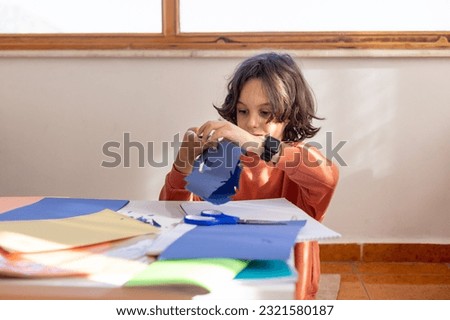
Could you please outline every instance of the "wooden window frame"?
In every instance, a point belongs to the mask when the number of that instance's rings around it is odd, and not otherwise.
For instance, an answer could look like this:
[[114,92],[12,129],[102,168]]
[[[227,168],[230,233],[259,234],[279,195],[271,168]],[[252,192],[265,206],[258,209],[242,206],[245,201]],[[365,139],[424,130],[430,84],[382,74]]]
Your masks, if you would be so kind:
[[450,49],[450,31],[434,32],[371,32],[265,32],[201,33],[181,33],[179,26],[179,0],[162,0],[162,33],[154,34],[26,34],[0,34],[0,50],[147,50],[151,49],[162,50],[172,49],[205,50],[251,50],[256,49],[311,50],[356,49],[437,50]]

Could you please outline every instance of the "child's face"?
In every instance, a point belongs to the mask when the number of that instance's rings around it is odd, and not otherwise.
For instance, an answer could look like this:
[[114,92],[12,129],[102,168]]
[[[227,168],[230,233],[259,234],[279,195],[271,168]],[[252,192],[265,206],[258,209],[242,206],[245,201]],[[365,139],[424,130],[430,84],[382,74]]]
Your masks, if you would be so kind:
[[272,121],[268,123],[266,123],[272,112],[269,100],[263,88],[261,80],[257,79],[251,79],[245,83],[241,91],[236,108],[237,116],[237,125],[241,128],[254,135],[259,136],[263,136],[269,134],[273,137],[279,140],[282,140],[285,126],[286,128],[286,123],[281,123]]

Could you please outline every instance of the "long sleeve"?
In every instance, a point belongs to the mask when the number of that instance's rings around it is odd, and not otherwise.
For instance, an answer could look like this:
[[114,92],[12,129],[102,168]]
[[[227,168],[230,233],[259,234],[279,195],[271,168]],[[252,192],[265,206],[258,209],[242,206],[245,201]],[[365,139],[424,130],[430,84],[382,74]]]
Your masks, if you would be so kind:
[[296,201],[293,201],[318,221],[322,221],[326,210],[330,202],[339,178],[339,172],[337,166],[331,161],[327,159],[315,148],[302,144],[285,147],[276,167],[284,171],[288,178],[299,187]]
[[185,201],[193,200],[193,196],[192,193],[185,189],[186,183],[185,179],[186,175],[180,172],[173,166],[170,172],[166,176],[165,183],[160,192],[159,200],[187,200]]

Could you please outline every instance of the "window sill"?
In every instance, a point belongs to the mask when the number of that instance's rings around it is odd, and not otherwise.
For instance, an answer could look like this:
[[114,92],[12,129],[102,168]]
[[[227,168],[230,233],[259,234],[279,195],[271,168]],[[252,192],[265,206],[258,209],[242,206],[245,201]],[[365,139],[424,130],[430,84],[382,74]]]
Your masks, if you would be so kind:
[[[265,50],[0,50],[0,58],[244,58],[262,52],[272,50],[269,49]],[[380,49],[335,49],[333,50],[274,50],[288,53],[297,58],[446,58],[450,57],[450,49],[428,50],[424,49],[404,50]]]

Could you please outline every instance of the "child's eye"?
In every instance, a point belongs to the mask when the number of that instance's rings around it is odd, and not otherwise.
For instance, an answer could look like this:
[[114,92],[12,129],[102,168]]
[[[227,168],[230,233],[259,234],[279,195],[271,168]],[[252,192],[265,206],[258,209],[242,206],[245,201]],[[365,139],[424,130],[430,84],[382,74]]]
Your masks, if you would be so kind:
[[261,116],[262,116],[266,118],[270,117],[271,113],[272,112],[266,111],[262,111],[260,112]]

